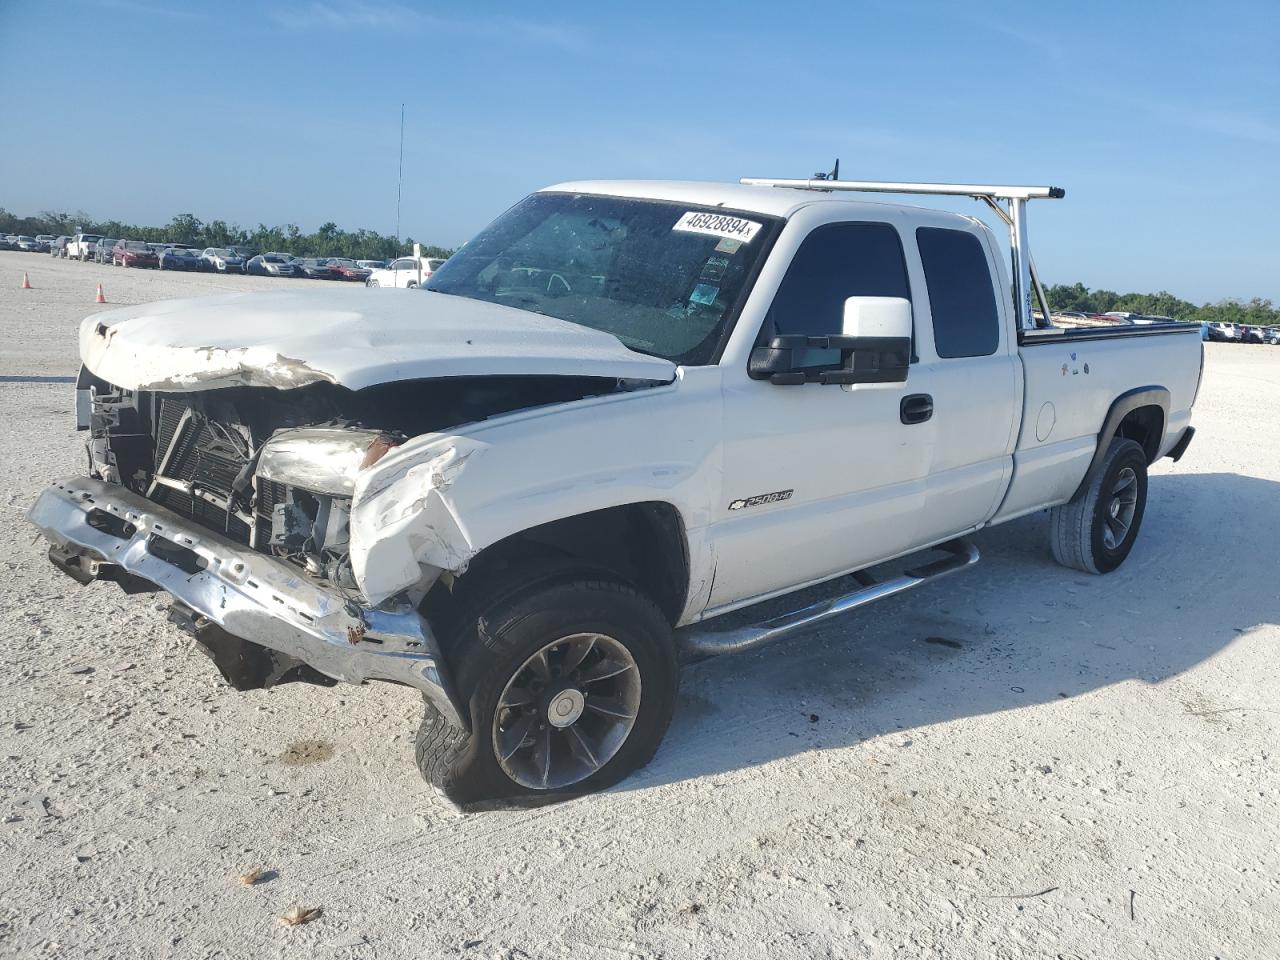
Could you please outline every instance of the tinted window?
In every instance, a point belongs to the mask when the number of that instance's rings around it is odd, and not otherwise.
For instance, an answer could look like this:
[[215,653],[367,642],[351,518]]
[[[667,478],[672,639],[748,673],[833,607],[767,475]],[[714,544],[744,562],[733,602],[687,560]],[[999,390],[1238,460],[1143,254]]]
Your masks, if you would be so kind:
[[869,222],[830,224],[816,228],[803,242],[792,261],[771,306],[766,324],[772,335],[800,334],[816,336],[841,333],[844,301],[852,296],[875,296],[911,298],[902,247],[897,231],[890,224]]
[[999,321],[992,279],[984,250],[978,236],[964,231],[935,228],[919,228],[916,233],[930,300],[937,355],[943,358],[986,356],[995,353],[999,343]]

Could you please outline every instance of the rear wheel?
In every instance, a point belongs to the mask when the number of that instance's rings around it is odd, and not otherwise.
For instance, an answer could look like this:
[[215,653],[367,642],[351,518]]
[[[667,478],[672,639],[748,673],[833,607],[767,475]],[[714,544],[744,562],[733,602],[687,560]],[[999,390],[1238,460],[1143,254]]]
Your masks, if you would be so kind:
[[365,282],[367,287],[375,288],[380,287],[379,281],[375,279],[370,279]]
[[1146,455],[1141,445],[1131,439],[1117,438],[1111,441],[1102,465],[1086,488],[1078,493],[1069,503],[1053,508],[1050,514],[1052,552],[1057,562],[1068,567],[1095,574],[1105,574],[1119,567],[1133,547],[1144,515],[1148,485]]
[[425,779],[458,804],[526,797],[557,799],[605,788],[649,761],[656,750],[671,718],[678,681],[678,669],[670,628],[655,604],[629,586],[600,571],[578,571],[578,575],[562,574],[503,595],[462,624],[450,645],[455,681],[472,723],[470,733],[450,724],[428,705],[416,742],[416,760]]

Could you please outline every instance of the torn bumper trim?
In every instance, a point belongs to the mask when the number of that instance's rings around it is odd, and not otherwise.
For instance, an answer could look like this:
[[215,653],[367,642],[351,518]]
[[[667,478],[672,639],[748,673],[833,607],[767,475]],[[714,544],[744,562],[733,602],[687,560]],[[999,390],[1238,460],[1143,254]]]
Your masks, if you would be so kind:
[[426,621],[414,609],[382,610],[361,605],[305,577],[285,564],[225,538],[115,484],[79,477],[55,482],[41,493],[28,515],[65,562],[74,562],[87,579],[117,579],[120,571],[156,585],[231,634],[299,659],[329,677],[352,683],[376,680],[399,682],[419,689],[441,714],[457,725],[466,725],[454,700],[440,649]]

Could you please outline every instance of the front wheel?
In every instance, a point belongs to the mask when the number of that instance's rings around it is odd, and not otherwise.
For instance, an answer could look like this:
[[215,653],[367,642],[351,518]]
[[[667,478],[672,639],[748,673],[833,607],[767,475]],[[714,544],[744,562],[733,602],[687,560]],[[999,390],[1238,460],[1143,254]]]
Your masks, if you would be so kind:
[[375,279],[370,279],[366,281],[366,286],[372,288],[376,288],[380,287],[380,282]]
[[559,799],[605,788],[647,763],[656,750],[670,721],[678,683],[678,668],[670,627],[656,606],[633,588],[604,574],[553,579],[509,593],[463,624],[451,645],[455,681],[472,723],[470,732],[451,725],[428,705],[416,742],[416,761],[425,779],[456,803],[466,805],[484,801],[529,798]]
[[1148,489],[1147,460],[1143,447],[1131,439],[1117,438],[1112,440],[1100,468],[1088,485],[1066,504],[1052,508],[1050,513],[1051,545],[1055,560],[1064,566],[1094,574],[1110,573],[1121,565],[1133,547],[1144,515]]

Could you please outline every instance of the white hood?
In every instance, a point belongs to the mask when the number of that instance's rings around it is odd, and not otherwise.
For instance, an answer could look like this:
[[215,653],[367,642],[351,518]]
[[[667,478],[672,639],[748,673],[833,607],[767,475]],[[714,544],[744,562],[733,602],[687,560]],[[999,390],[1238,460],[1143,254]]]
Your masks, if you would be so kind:
[[495,304],[422,291],[360,288],[237,294],[124,307],[86,317],[80,328],[80,353],[85,366],[103,380],[126,389],[192,391],[231,386],[295,387],[325,381],[356,389],[398,380],[489,375],[556,375],[670,381],[676,372],[673,363],[629,350],[612,335],[561,320]]

